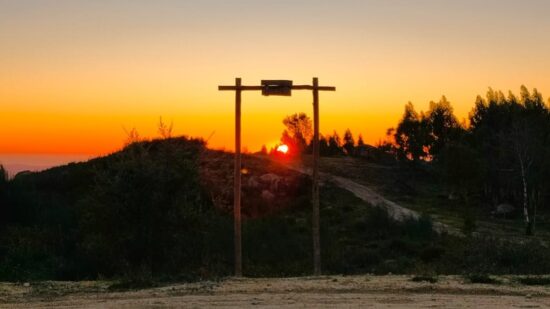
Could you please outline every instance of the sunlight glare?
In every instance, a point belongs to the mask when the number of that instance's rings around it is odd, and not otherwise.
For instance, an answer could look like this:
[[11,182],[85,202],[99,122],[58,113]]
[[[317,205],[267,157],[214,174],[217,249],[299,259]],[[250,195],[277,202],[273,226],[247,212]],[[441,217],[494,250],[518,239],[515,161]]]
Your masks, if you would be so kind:
[[285,154],[287,153],[289,149],[287,145],[283,144],[277,147],[277,151],[282,153]]

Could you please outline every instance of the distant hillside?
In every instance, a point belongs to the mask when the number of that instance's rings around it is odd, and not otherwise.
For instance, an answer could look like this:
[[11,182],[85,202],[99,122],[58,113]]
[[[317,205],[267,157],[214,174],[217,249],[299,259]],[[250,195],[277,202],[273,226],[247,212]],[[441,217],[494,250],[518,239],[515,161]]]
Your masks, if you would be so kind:
[[0,154],[0,162],[7,170],[11,178],[18,173],[24,171],[41,171],[53,167],[67,164],[70,162],[81,162],[89,160],[92,156],[91,155],[67,154]]

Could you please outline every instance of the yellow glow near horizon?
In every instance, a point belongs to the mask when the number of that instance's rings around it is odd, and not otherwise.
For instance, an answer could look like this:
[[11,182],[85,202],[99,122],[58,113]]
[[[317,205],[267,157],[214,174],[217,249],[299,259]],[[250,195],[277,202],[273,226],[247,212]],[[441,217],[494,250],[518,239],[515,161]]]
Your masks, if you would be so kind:
[[[427,0],[417,2],[405,1],[344,0],[340,2],[290,1],[266,2],[245,0],[165,1],[154,2],[124,3],[72,1],[16,1],[0,3],[0,153],[70,153],[103,154],[119,149],[126,137],[124,130],[135,127],[143,137],[156,137],[159,117],[174,124],[174,133],[207,138],[210,147],[233,150],[234,93],[217,91],[217,86],[234,84],[234,77],[241,77],[246,85],[258,85],[261,79],[291,79],[298,84],[311,83],[311,77],[319,77],[321,85],[337,86],[337,91],[320,94],[321,133],[330,135],[334,129],[341,134],[348,128],[372,145],[383,138],[387,128],[394,126],[402,114],[404,104],[411,100],[419,111],[427,109],[429,102],[446,95],[460,118],[465,118],[473,105],[476,95],[485,93],[488,87],[518,92],[521,84],[537,88],[546,96],[550,96],[550,41],[545,40],[550,24],[544,13],[550,9],[550,3],[534,0],[525,2],[499,1],[499,7],[471,0],[459,3]],[[302,90],[289,97],[263,97],[258,93],[243,93],[243,147],[255,152],[264,144],[273,147],[283,131],[282,119],[288,114],[304,112],[311,116],[311,93]]]

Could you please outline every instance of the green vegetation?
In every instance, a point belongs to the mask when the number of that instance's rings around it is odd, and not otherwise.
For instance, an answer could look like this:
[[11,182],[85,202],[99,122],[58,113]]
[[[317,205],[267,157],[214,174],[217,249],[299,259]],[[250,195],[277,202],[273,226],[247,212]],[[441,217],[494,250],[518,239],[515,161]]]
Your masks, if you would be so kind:
[[4,280],[85,279],[110,278],[120,276],[135,278],[140,281],[167,276],[199,277],[201,268],[213,270],[218,274],[225,276],[228,262],[227,253],[231,247],[229,218],[214,209],[199,180],[198,159],[205,146],[201,141],[182,139],[135,143],[127,147],[121,152],[85,163],[73,164],[38,173],[19,175],[8,183],[9,193],[1,204],[8,215],[1,231],[0,250],[0,278]]
[[[232,214],[214,207],[200,172],[200,156],[212,156],[201,141],[179,138],[159,141],[133,143],[117,153],[85,163],[73,164],[37,173],[19,175],[5,184],[9,189],[2,199],[2,209],[7,215],[1,229],[0,248],[0,280],[71,280],[108,278],[119,279],[113,290],[153,285],[162,280],[184,281],[228,276],[232,269]],[[442,274],[474,273],[539,275],[550,272],[550,249],[537,242],[517,242],[474,236],[467,238],[434,234],[430,217],[398,223],[391,220],[386,212],[367,204],[350,193],[327,183],[321,189],[322,256],[325,272],[335,274],[429,274],[430,278]],[[311,274],[311,207],[309,201],[310,183],[299,181],[295,183],[301,187],[286,208],[248,218],[243,225],[245,276],[295,276]]]
[[539,285],[546,286],[550,285],[550,277],[540,276],[528,276],[526,277],[521,277],[517,278],[517,281],[522,284],[527,285]]
[[[511,92],[506,96],[500,91],[489,90],[484,98],[478,96],[467,121],[459,122],[450,103],[444,95],[438,102],[431,101],[427,112],[417,112],[411,102],[405,105],[404,114],[395,127],[387,130],[387,139],[375,147],[366,145],[361,141],[356,143],[350,130],[344,132],[343,139],[335,132],[330,136],[320,138],[320,154],[326,158],[351,157],[362,159],[372,164],[363,168],[367,164],[353,162],[354,166],[344,169],[340,166],[328,167],[330,172],[359,180],[378,186],[382,183],[382,189],[387,196],[421,212],[437,216],[443,221],[457,227],[467,235],[480,231],[491,230],[489,214],[496,219],[520,219],[524,223],[511,222],[506,229],[521,230],[523,234],[530,236],[540,232],[546,233],[544,220],[550,210],[547,206],[550,196],[550,128],[550,108],[536,88],[531,91],[521,85],[520,95],[516,96]],[[290,145],[304,142],[302,131],[295,129],[310,126],[308,116],[298,117],[294,114],[292,126],[286,121],[287,129],[281,141]],[[298,149],[307,154],[311,152],[311,143]],[[458,207],[442,207],[454,204]],[[385,177],[394,182],[389,184]],[[347,164],[341,160],[337,164]]]
[[416,282],[422,282],[437,283],[438,281],[438,280],[437,276],[431,275],[418,275],[420,276],[415,276],[411,278],[411,281]]
[[491,284],[499,284],[502,282],[501,281],[487,274],[470,274],[465,276],[466,279],[471,283]]
[[530,92],[522,85],[520,94],[517,98],[511,91],[507,97],[502,92],[489,89],[485,99],[479,96],[470,115],[469,125],[459,123],[453,113],[453,108],[444,96],[438,103],[431,102],[429,110],[425,113],[418,114],[411,103],[406,105],[404,114],[396,129],[390,132],[386,149],[393,153],[399,161],[417,168],[422,165],[430,166],[447,185],[448,193],[463,204],[464,212],[470,212],[464,215],[464,232],[471,233],[475,227],[470,207],[494,207],[494,211],[497,215],[510,214],[523,216],[525,235],[534,235],[537,219],[537,212],[543,211],[549,197],[550,181],[550,166],[547,159],[550,153],[550,110],[537,90]]

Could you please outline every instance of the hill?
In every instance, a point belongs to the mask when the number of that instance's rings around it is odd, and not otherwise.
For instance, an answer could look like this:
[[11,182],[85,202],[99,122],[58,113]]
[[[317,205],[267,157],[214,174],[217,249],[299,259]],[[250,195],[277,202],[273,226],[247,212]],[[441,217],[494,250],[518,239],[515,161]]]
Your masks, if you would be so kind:
[[[74,280],[108,278],[120,278],[138,285],[167,280],[186,280],[226,276],[231,273],[233,252],[231,207],[233,162],[231,154],[207,149],[201,140],[181,138],[133,143],[119,152],[86,162],[57,167],[42,172],[21,174],[0,187],[2,215],[0,245],[0,280]],[[512,242],[502,239],[472,236],[468,238],[433,232],[431,217],[412,218],[396,222],[381,208],[374,206],[326,180],[321,188],[321,235],[324,272],[329,274],[386,273],[458,274],[462,273],[537,274],[550,272],[549,249],[537,241]],[[243,225],[244,272],[246,276],[284,276],[307,275],[311,270],[310,178],[262,156],[245,156],[243,160],[243,212],[246,219]]]

